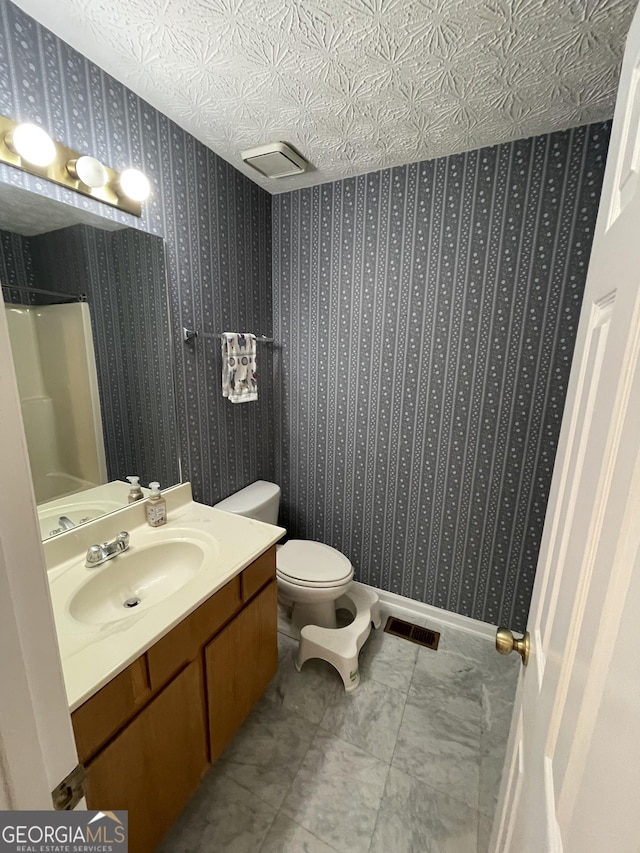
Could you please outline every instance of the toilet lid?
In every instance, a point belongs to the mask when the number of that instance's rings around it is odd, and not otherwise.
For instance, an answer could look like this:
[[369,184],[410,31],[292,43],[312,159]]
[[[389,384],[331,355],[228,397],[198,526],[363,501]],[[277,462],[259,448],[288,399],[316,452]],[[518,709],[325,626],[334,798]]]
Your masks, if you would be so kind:
[[341,553],[335,549],[325,544],[306,540],[288,540],[277,552],[276,557],[277,571],[283,578],[295,583],[307,585],[327,586],[343,582],[351,576],[353,570],[350,561]]

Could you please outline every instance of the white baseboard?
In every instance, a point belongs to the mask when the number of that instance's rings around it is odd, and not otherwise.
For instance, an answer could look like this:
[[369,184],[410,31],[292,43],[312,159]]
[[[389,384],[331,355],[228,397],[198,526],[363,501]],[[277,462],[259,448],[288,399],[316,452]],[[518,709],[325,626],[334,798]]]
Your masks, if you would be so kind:
[[355,585],[370,589],[378,594],[383,610],[386,610],[388,615],[394,615],[407,621],[424,620],[454,629],[484,637],[493,643],[495,640],[496,626],[455,613],[393,593],[354,581]]

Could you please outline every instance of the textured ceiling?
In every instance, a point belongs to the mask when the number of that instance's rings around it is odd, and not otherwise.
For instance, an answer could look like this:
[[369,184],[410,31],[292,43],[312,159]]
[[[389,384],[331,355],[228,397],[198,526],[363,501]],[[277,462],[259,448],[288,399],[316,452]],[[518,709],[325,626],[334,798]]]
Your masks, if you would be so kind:
[[[18,5],[269,191],[278,192],[609,118],[612,114],[625,37],[637,0],[54,0],[18,0]],[[314,164],[314,172],[276,180],[265,179],[241,161],[240,150],[279,139],[293,145]]]

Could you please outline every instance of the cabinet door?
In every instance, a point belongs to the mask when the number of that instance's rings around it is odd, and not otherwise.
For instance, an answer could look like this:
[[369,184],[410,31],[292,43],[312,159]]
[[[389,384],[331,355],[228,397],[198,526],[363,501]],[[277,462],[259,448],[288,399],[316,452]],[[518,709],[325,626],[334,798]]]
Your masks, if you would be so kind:
[[258,595],[245,608],[205,649],[209,714],[211,761],[216,760],[263,693],[277,669],[278,662],[277,643],[277,599],[275,579]]
[[129,813],[129,850],[144,853],[153,851],[198,785],[208,765],[207,757],[202,670],[199,662],[194,662],[172,681],[88,766],[88,786],[87,801],[89,808],[104,810],[126,809]]

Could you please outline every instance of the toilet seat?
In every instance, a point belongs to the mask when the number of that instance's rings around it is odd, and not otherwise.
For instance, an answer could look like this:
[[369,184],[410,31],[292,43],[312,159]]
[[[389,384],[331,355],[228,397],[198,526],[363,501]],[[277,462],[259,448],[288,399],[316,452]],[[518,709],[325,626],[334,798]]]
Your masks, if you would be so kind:
[[294,586],[313,588],[328,588],[348,582],[353,577],[353,569],[348,558],[332,547],[318,542],[296,539],[287,541],[277,552],[276,557],[277,575]]
[[307,582],[302,582],[292,578],[276,569],[276,578],[294,588],[307,589],[327,590],[338,589],[339,587],[348,585],[352,580],[352,574],[346,576],[342,581],[320,582],[315,583]]

